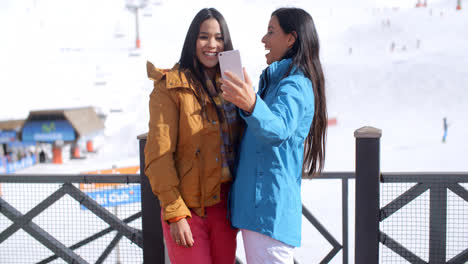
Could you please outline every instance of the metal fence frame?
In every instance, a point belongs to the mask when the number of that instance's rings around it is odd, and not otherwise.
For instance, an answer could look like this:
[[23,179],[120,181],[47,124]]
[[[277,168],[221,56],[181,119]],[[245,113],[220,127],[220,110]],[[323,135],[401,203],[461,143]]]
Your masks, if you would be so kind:
[[[81,175],[0,175],[0,183],[51,183],[63,184],[60,188],[46,198],[26,213],[23,214],[11,205],[0,196],[0,213],[4,215],[14,223],[0,233],[0,244],[21,229],[27,233],[55,254],[37,263],[49,263],[55,259],[60,258],[69,263],[76,263],[83,264],[88,263],[83,259],[73,251],[113,231],[117,231],[117,233],[111,242],[101,254],[96,263],[102,263],[104,261],[120,240],[124,236],[142,249],[143,243],[142,231],[127,225],[131,222],[141,217],[141,211],[123,220],[120,219],[106,209],[79,189],[72,184],[75,183],[140,183],[140,175],[129,174],[113,175],[91,175],[83,174]],[[103,230],[69,247],[66,246],[43,229],[32,222],[33,218],[39,215],[67,194],[77,201],[110,226],[110,227]]]
[[349,210],[348,206],[349,200],[349,179],[355,179],[355,172],[325,172],[313,179],[314,180],[324,180],[337,179],[341,180],[341,199],[342,209],[341,213],[342,227],[342,244],[339,243],[328,231],[303,204],[302,210],[302,214],[333,247],[329,253],[321,260],[321,264],[328,263],[342,250],[342,264],[348,264],[349,252]]
[[[115,237],[102,253],[96,263],[102,263],[118,243],[120,239],[124,236],[143,249],[144,263],[164,263],[164,247],[162,231],[159,225],[154,223],[160,221],[160,209],[156,196],[153,195],[147,178],[137,174],[103,175],[89,174],[73,175],[33,175],[1,175],[0,182],[5,183],[63,184],[60,188],[46,198],[24,215],[0,197],[0,212],[13,222],[7,229],[0,233],[0,244],[21,228],[56,254],[38,262],[44,264],[60,258],[69,263],[88,263],[73,251],[113,231],[117,231]],[[32,219],[37,216],[65,195],[69,195],[111,226],[68,247],[53,237],[38,226],[32,223]],[[119,219],[83,192],[74,186],[73,183],[119,183],[123,184],[140,183],[142,189],[142,211],[122,220]],[[324,257],[320,263],[329,263],[339,251],[343,249],[343,263],[348,263],[348,180],[355,177],[353,173],[324,173],[318,179],[342,179],[342,203],[347,206],[342,206],[342,227],[343,241],[341,245],[317,218],[304,206],[302,207],[304,216],[332,246],[331,251]],[[142,216],[142,224],[143,230],[138,230],[127,225]],[[143,193],[145,188],[150,192],[147,198]],[[148,199],[157,204],[153,205],[146,203]],[[236,263],[242,263],[238,259]]]
[[[383,221],[421,195],[428,190],[430,190],[429,207],[429,263],[464,263],[468,262],[468,248],[458,254],[449,260],[446,260],[447,222],[447,191],[450,190],[459,197],[468,202],[468,191],[459,183],[468,183],[468,173],[383,173],[380,178],[382,184],[387,183],[417,183],[379,210],[379,221]],[[411,263],[428,263],[396,241],[390,236],[379,230],[379,241],[393,251]]]
[[[356,209],[355,240],[355,263],[379,263],[379,242],[411,263],[436,263],[456,263],[468,263],[468,248],[464,250],[448,261],[446,259],[446,250],[447,190],[450,190],[468,203],[468,191],[459,183],[468,183],[468,173],[380,173],[380,144],[381,130],[370,127],[365,127],[355,131],[356,143]],[[379,223],[387,218],[428,190],[434,190],[430,192],[429,207],[430,220],[429,229],[429,261],[426,262],[392,238],[380,230]],[[380,206],[380,185],[387,183],[415,183],[417,184],[394,199],[382,208]]]

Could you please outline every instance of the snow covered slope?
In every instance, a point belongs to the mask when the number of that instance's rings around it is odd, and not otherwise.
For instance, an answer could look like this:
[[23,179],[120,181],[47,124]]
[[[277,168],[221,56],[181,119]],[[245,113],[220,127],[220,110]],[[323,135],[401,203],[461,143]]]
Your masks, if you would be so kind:
[[[338,118],[338,125],[329,127],[325,171],[354,171],[354,130],[367,125],[382,129],[381,150],[381,170],[386,171],[468,171],[466,156],[468,148],[468,59],[467,8],[455,11],[456,1],[428,1],[428,8],[414,8],[416,1],[398,0],[314,1],[249,1],[238,1],[216,1],[215,7],[223,13],[229,25],[235,48],[240,49],[243,62],[249,73],[255,80],[266,65],[263,46],[260,40],[265,32],[271,12],[279,6],[300,6],[313,15],[321,41],[321,57],[327,80],[329,116]],[[145,62],[149,60],[159,67],[170,67],[178,60],[184,38],[191,20],[200,8],[214,5],[211,1],[162,1],[141,13],[140,30],[142,45],[140,56],[132,56],[134,44],[134,18],[124,7],[126,1],[80,1],[66,4],[58,0],[17,1],[8,0],[0,2],[0,30],[2,37],[0,44],[0,84],[1,90],[0,119],[25,118],[30,110],[37,109],[94,105],[109,113],[106,123],[105,146],[85,160],[71,161],[59,166],[49,164],[32,166],[21,173],[73,173],[117,166],[138,165],[138,144],[135,136],[146,132],[148,120],[148,97],[153,85],[146,77]],[[332,219],[327,222],[333,234],[340,238],[340,182],[328,183],[307,180],[304,184],[303,201],[321,219]],[[305,223],[303,247],[296,251],[297,259],[313,263],[322,258],[328,251],[326,242]],[[442,144],[442,117],[447,117],[449,124],[447,142]],[[110,109],[122,109],[118,114]]]

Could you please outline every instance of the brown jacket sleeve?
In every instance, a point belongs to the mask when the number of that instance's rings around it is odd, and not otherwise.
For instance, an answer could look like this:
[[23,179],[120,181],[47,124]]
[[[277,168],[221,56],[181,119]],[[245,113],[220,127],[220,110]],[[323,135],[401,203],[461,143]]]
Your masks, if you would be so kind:
[[179,191],[179,177],[175,166],[174,155],[176,148],[178,133],[179,112],[176,100],[165,87],[165,79],[155,83],[155,87],[150,96],[149,108],[150,112],[149,130],[145,150],[145,172],[150,182],[154,194],[158,196],[163,210],[163,219],[166,221],[175,217],[186,216],[191,217],[190,211],[184,202]]

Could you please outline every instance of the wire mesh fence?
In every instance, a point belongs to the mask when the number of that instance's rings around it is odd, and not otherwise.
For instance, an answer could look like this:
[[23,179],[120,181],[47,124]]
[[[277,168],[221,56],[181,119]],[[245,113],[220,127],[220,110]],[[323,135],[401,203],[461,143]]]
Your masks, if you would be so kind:
[[[140,175],[86,176],[23,176],[0,176],[0,263],[143,263]],[[380,252],[379,263],[468,263],[468,178],[457,175],[442,180],[430,181],[418,181],[410,177],[393,176],[381,183],[380,202]]]
[[[468,251],[468,201],[462,198],[450,190],[449,190],[447,194],[448,203],[447,208],[447,252],[446,259],[452,259],[463,251]],[[468,183],[463,184],[459,184],[466,190],[468,190]],[[464,262],[468,264],[468,261]]]
[[[380,230],[384,232],[389,236],[426,262],[428,261],[429,237],[429,193],[426,191],[405,206],[401,200],[398,205],[403,207],[381,222],[380,226]],[[416,185],[411,183],[387,183],[381,185],[381,205],[387,205],[399,196]],[[406,260],[387,247],[382,245],[380,256],[380,263],[408,263]]]
[[380,224],[381,240],[379,263],[385,264],[394,263],[468,263],[466,256],[461,256],[468,251],[468,184],[449,180],[441,177],[439,181],[425,182],[402,182],[382,183],[380,199],[381,205],[381,220]]
[[143,263],[141,231],[142,227],[141,220],[140,187],[138,183],[103,184],[57,183],[40,183],[0,182],[1,187],[0,206],[0,263],[18,264],[33,263]]

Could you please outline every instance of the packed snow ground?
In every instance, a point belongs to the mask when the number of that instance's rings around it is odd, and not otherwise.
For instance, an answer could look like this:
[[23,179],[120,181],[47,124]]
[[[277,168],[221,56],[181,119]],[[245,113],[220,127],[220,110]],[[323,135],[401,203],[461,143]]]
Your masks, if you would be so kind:
[[[428,1],[427,8],[414,8],[415,2],[398,0],[388,1],[318,1],[217,1],[215,5],[209,1],[161,1],[140,13],[141,51],[134,51],[134,17],[125,7],[125,2],[85,0],[71,3],[57,0],[25,1],[20,3],[10,0],[0,3],[0,28],[3,40],[0,44],[0,82],[2,102],[0,106],[0,120],[25,118],[30,110],[93,105],[108,113],[104,141],[97,154],[91,155],[85,160],[69,161],[62,165],[40,164],[24,170],[19,173],[75,173],[118,166],[138,165],[138,144],[136,136],[147,131],[148,115],[148,97],[153,85],[146,77],[145,61],[149,60],[159,67],[171,67],[178,60],[185,35],[192,18],[202,7],[213,6],[223,13],[228,23],[235,48],[240,50],[244,65],[255,83],[265,64],[263,44],[259,41],[265,32],[270,13],[279,6],[299,6],[310,12],[314,18],[321,41],[321,57],[327,81],[329,117],[337,117],[338,125],[329,127],[327,144],[325,171],[354,171],[354,131],[363,126],[372,126],[382,129],[381,150],[381,171],[468,171],[466,159],[468,130],[467,118],[468,108],[468,42],[466,9],[455,11],[456,1]],[[303,202],[341,242],[341,190],[339,181],[312,180],[303,182]],[[296,249],[296,258],[303,263],[316,263],[326,255],[331,248],[308,223],[304,222],[303,247]],[[447,117],[449,124],[447,142],[441,143],[443,132],[442,117]],[[354,190],[351,182],[349,203],[353,206]],[[353,224],[354,213],[350,206],[350,228]],[[242,245],[240,240],[238,255],[243,259]],[[341,263],[341,254],[331,263]],[[354,237],[350,233],[350,249],[352,249]],[[111,112],[112,109],[122,109],[120,113]]]

